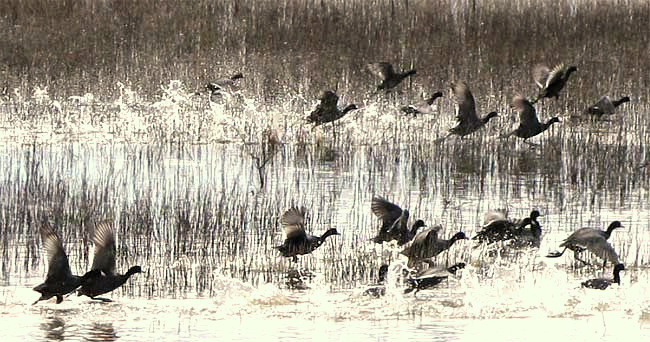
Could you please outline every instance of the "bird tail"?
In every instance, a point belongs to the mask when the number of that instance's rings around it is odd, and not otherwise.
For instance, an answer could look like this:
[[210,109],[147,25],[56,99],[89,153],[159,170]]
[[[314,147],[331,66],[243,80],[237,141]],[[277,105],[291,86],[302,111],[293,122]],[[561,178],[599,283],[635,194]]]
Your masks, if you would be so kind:
[[563,252],[557,252],[557,251],[549,253],[546,257],[552,258],[556,258],[562,256],[564,252],[565,252],[567,248],[566,247],[561,251]]

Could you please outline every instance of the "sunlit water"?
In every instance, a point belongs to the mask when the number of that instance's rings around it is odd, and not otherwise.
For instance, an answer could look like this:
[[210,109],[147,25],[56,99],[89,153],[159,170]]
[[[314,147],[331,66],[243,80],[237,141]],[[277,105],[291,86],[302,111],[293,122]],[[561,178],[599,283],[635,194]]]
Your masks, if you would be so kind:
[[[296,162],[295,148],[285,147],[267,171],[267,189],[262,197],[252,159],[237,145],[199,145],[147,153],[151,146],[118,144],[102,145],[75,143],[39,146],[35,155],[45,184],[64,181],[69,187],[66,199],[81,191],[82,184],[91,189],[105,183],[115,193],[104,200],[108,206],[99,217],[120,221],[129,213],[118,210],[138,203],[139,193],[148,193],[153,219],[151,254],[132,247],[129,257],[118,258],[118,270],[140,263],[146,271],[133,277],[125,287],[110,294],[111,303],[95,302],[72,295],[58,305],[51,301],[30,305],[38,296],[31,288],[43,280],[46,272],[43,253],[26,260],[25,242],[35,239],[34,231],[16,235],[4,234],[3,261],[4,276],[0,289],[3,335],[10,339],[169,340],[205,338],[239,340],[275,339],[280,340],[493,340],[620,340],[620,336],[640,341],[650,336],[650,300],[648,296],[648,210],[646,201],[629,201],[622,207],[603,198],[595,216],[579,202],[554,202],[562,188],[546,187],[542,194],[523,184],[519,192],[501,190],[532,179],[548,180],[544,172],[504,177],[489,173],[483,175],[485,185],[457,171],[455,180],[433,175],[414,183],[418,173],[412,155],[401,151],[399,163],[368,153],[366,146],[340,152],[333,162],[318,160],[313,152],[307,152],[304,165]],[[472,241],[461,241],[436,259],[441,266],[464,260],[469,266],[434,289],[405,295],[401,286],[389,284],[387,295],[378,299],[362,294],[381,263],[401,264],[397,248],[370,243],[378,223],[370,211],[370,200],[374,192],[412,209],[413,216],[444,225],[444,238],[461,229],[471,236],[479,227],[486,208],[508,207],[512,216],[524,217],[532,207],[541,209],[544,238],[540,249],[524,251],[515,256],[491,257],[486,249],[472,249]],[[277,208],[261,232],[251,228],[241,233],[253,239],[266,235],[265,241],[240,242],[245,254],[256,254],[237,260],[242,251],[217,248],[206,259],[169,250],[185,237],[173,234],[174,217],[157,208],[193,206],[197,194],[215,192],[237,197],[236,203],[260,201],[270,208]],[[580,281],[602,274],[598,268],[573,269],[570,255],[559,259],[544,258],[568,233],[584,223],[603,228],[613,219],[622,220],[626,228],[614,234],[611,240],[627,267],[621,284],[605,291],[580,289]],[[283,238],[277,217],[293,203],[308,207],[309,231],[319,234],[329,226],[336,226],[343,235],[329,239],[322,247],[292,266],[270,247],[280,244]],[[8,172],[2,182],[23,183],[32,146],[8,146],[3,149],[0,167]],[[66,237],[82,229],[71,223],[62,233],[74,272],[83,273],[90,261],[81,260],[84,249],[77,240]],[[305,281],[309,289],[296,290],[286,287],[286,268],[310,269],[315,275]],[[120,231],[118,240],[137,241],[129,227]],[[13,208],[16,195],[3,194],[3,208]],[[40,211],[56,204],[41,202]],[[424,163],[435,171],[435,161]],[[637,198],[648,198],[643,189]]]

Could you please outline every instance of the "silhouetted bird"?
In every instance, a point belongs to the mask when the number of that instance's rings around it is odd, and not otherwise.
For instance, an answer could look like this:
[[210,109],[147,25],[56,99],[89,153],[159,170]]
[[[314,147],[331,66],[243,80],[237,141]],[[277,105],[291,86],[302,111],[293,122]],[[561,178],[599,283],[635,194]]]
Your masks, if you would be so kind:
[[82,277],[72,274],[69,265],[68,258],[63,248],[62,242],[59,237],[49,224],[48,222],[43,222],[40,226],[40,234],[42,238],[44,248],[48,257],[48,272],[45,282],[33,288],[37,292],[41,293],[41,297],[32,304],[55,297],[57,305],[63,301],[63,295],[70,293],[80,286],[88,277],[95,276],[97,272],[87,274]]
[[350,104],[342,110],[337,109],[338,96],[332,91],[325,91],[321,97],[320,102],[316,109],[307,117],[307,121],[314,124],[314,128],[322,124],[335,121],[341,118],[351,110],[357,109],[356,105]]
[[618,221],[613,221],[608,227],[606,231],[603,231],[590,228],[580,228],[567,237],[560,246],[565,248],[560,252],[553,252],[548,254],[547,256],[552,258],[559,257],[568,249],[573,251],[575,259],[585,264],[588,264],[578,257],[578,253],[587,250],[591,252],[606,261],[610,261],[614,264],[618,264],[618,257],[612,246],[607,241],[611,235],[612,231],[617,228],[623,228],[622,224]]
[[[409,293],[415,290],[414,296],[421,290],[432,288],[448,278],[448,275],[440,275],[438,269],[430,268],[420,273],[417,277],[407,278],[406,281],[408,288],[404,290],[405,294]],[[446,272],[450,273],[455,275],[458,270],[463,268],[467,265],[461,262],[450,267],[446,269]]]
[[463,232],[456,233],[450,240],[438,239],[438,232],[442,227],[439,225],[423,231],[417,234],[413,239],[413,241],[400,253],[408,257],[408,267],[415,267],[419,261],[430,262],[428,259],[432,258],[451,247],[457,240],[468,239]]
[[377,87],[377,91],[384,90],[388,91],[389,89],[393,88],[403,81],[407,77],[415,74],[417,70],[413,69],[402,72],[396,72],[391,64],[384,62],[379,63],[371,63],[367,65],[369,71],[374,74],[382,80],[381,84]]
[[604,115],[610,115],[615,113],[615,108],[619,106],[623,103],[629,102],[630,98],[626,96],[622,97],[618,100],[612,101],[606,96],[604,96],[595,104],[589,107],[585,111],[585,113],[590,115],[596,119],[600,119]]
[[458,122],[456,126],[450,129],[448,136],[453,134],[461,137],[472,133],[483,127],[492,118],[498,116],[498,112],[491,112],[480,119],[477,115],[475,105],[475,101],[473,96],[465,82],[460,82],[453,84],[451,88],[455,95],[456,100],[458,104],[458,113],[456,118]]
[[433,113],[432,105],[435,100],[443,95],[441,92],[435,92],[430,98],[423,102],[415,105],[410,105],[401,107],[401,111],[407,114],[411,114],[415,117],[417,117],[417,114],[429,114]]
[[[512,240],[521,240],[520,243],[529,242],[533,245],[539,245],[539,239],[541,236],[541,228],[537,220],[540,215],[539,211],[533,210],[529,216],[520,221],[511,221],[504,216],[496,216],[491,212],[486,213],[486,218],[487,224],[472,239],[477,241],[476,247],[483,243],[490,244],[499,241]],[[524,229],[530,224],[531,229]],[[488,221],[488,215],[492,218]]]
[[542,65],[537,65],[534,69],[534,78],[537,85],[540,89],[537,97],[531,101],[533,104],[543,98],[550,98],[554,97],[557,99],[561,90],[562,90],[568,80],[571,73],[577,71],[577,67],[572,65],[567,67],[563,64],[559,64],[551,70],[546,66]]
[[604,290],[612,284],[615,283],[620,285],[620,277],[619,273],[625,269],[623,264],[616,264],[613,270],[613,279],[601,278],[597,278],[588,280],[581,283],[582,287],[587,287],[587,288]]
[[221,91],[225,88],[233,86],[235,81],[238,79],[244,78],[242,73],[237,73],[229,78],[223,79],[218,80],[207,84],[206,87],[209,91],[213,94],[219,91]]
[[534,108],[530,102],[521,96],[516,96],[513,101],[514,108],[519,114],[519,126],[513,131],[503,136],[504,139],[512,135],[523,138],[525,142],[530,144],[527,139],[535,136],[545,131],[554,123],[561,122],[557,117],[553,117],[545,123],[540,123],[537,116]]
[[372,240],[376,243],[388,242],[396,240],[400,246],[412,240],[418,229],[425,226],[423,220],[417,220],[410,229],[407,226],[409,215],[408,210],[403,210],[398,206],[378,196],[372,198],[371,206],[371,210],[382,222],[378,235]]
[[95,298],[98,296],[110,292],[123,285],[133,274],[142,272],[141,266],[132,266],[124,275],[116,273],[116,263],[115,259],[116,251],[114,232],[110,222],[103,222],[95,225],[95,230],[93,240],[95,247],[94,257],[91,271],[87,273],[87,279],[76,293],[80,296],[85,295],[93,299],[98,299],[104,301],[110,301],[109,299]]
[[292,257],[292,262],[297,262],[297,255],[309,254],[316,249],[331,235],[340,235],[335,228],[328,229],[322,236],[307,235],[305,231],[305,217],[306,209],[303,207],[298,208],[294,207],[287,210],[282,216],[281,221],[285,231],[286,237],[283,244],[274,248],[278,249],[284,257]]

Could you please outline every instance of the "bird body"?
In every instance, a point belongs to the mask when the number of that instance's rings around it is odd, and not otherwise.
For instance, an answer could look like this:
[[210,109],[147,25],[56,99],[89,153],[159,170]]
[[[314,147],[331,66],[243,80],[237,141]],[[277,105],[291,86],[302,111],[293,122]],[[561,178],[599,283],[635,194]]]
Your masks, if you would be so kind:
[[[541,228],[537,220],[540,215],[539,211],[533,209],[529,216],[520,221],[512,221],[503,216],[498,215],[487,212],[486,221],[490,214],[490,219],[486,225],[472,239],[477,241],[477,246],[483,243],[489,244],[500,241],[511,240],[511,239],[518,240],[519,244],[524,242],[529,242],[533,245],[539,245],[539,239],[541,236]],[[524,228],[529,225],[531,226],[530,231]]]
[[335,228],[328,229],[322,236],[308,235],[305,231],[305,217],[306,209],[303,207],[294,207],[287,210],[282,216],[281,221],[285,231],[286,237],[282,245],[274,247],[285,257],[292,257],[293,262],[297,262],[297,255],[304,255],[310,253],[322,245],[326,238],[332,235],[340,235]]
[[371,210],[382,222],[378,235],[372,240],[376,243],[388,242],[396,240],[400,246],[412,240],[416,234],[418,229],[425,226],[423,220],[418,220],[408,229],[409,210],[403,210],[398,206],[379,196],[374,196],[371,203]]
[[452,91],[454,92],[457,103],[458,104],[457,125],[449,130],[449,134],[461,136],[469,135],[482,127],[492,118],[498,116],[498,112],[491,112],[480,119],[476,113],[474,97],[465,82],[459,82],[452,85]]
[[56,296],[56,304],[62,303],[63,295],[70,293],[80,286],[88,277],[95,274],[85,275],[82,277],[72,274],[69,266],[69,262],[61,241],[59,237],[51,226],[47,222],[43,222],[40,226],[39,230],[48,259],[48,273],[44,282],[33,288],[34,291],[41,293],[41,297],[33,304]]
[[539,134],[545,131],[554,123],[560,122],[556,116],[552,118],[545,123],[540,123],[534,108],[528,100],[521,96],[516,96],[513,101],[514,107],[517,112],[519,112],[519,126],[515,130],[504,136],[505,137],[512,135],[523,138],[525,143],[529,137],[530,138]]
[[396,72],[391,64],[386,62],[381,62],[377,63],[371,63],[367,65],[368,70],[382,80],[381,84],[377,87],[377,91],[384,90],[388,91],[393,88],[399,84],[407,77],[416,74],[416,70],[412,69],[401,72]]
[[233,86],[235,81],[238,79],[244,78],[242,73],[238,73],[228,78],[222,79],[212,82],[209,83],[204,87],[208,90],[213,94],[217,92],[221,91],[225,88]]
[[338,96],[332,91],[325,91],[320,99],[320,102],[316,109],[307,117],[307,121],[314,124],[314,128],[322,124],[335,121],[341,118],[352,110],[357,109],[356,105],[352,104],[346,106],[342,111],[337,108]]
[[547,66],[541,65],[536,66],[534,70],[534,76],[536,84],[540,89],[537,98],[532,101],[534,103],[543,98],[551,98],[555,97],[556,99],[559,97],[559,93],[564,87],[570,76],[573,72],[577,71],[577,67],[573,65],[567,67],[563,64],[559,64],[551,70]]
[[429,114],[433,113],[432,105],[435,100],[443,95],[441,92],[436,92],[428,99],[422,103],[401,107],[401,111],[407,114],[411,114],[415,117],[417,117],[417,114]]
[[623,227],[619,221],[613,221],[608,227],[606,231],[603,231],[590,228],[580,228],[567,237],[560,246],[565,248],[560,252],[551,253],[546,257],[560,257],[568,249],[573,251],[575,259],[584,263],[584,261],[578,258],[577,253],[587,250],[591,252],[606,261],[610,261],[614,264],[619,264],[618,256],[611,245],[607,241],[614,229]]
[[[421,290],[428,289],[434,287],[440,283],[448,278],[448,275],[442,275],[436,274],[437,270],[430,268],[422,272],[416,277],[407,278],[406,281],[408,288],[404,290],[405,294],[415,291],[415,294]],[[466,264],[461,262],[450,267],[446,269],[447,273],[455,274],[460,269],[464,268]]]
[[597,278],[588,280],[581,283],[581,286],[587,288],[604,290],[612,284],[615,283],[620,285],[620,271],[626,270],[625,269],[623,264],[616,264],[613,270],[613,279],[601,278]]
[[608,97],[604,96],[595,104],[589,107],[584,112],[598,119],[604,115],[610,115],[615,113],[616,108],[622,104],[630,101],[630,98],[627,96],[621,97],[620,99],[613,101]]
[[115,239],[112,226],[110,222],[102,222],[95,225],[95,230],[93,238],[93,242],[95,245],[95,249],[93,263],[91,267],[91,271],[87,273],[88,278],[77,292],[79,296],[84,295],[94,299],[98,296],[112,291],[121,286],[135,273],[142,273],[141,266],[133,266],[124,274],[117,274],[116,269],[115,255],[116,253]]
[[443,228],[439,225],[423,231],[422,231],[415,236],[410,244],[400,252],[402,254],[408,257],[408,263],[409,267],[413,267],[420,261],[434,257],[451,247],[456,241],[467,238],[463,232],[458,232],[448,240],[438,239],[438,232]]

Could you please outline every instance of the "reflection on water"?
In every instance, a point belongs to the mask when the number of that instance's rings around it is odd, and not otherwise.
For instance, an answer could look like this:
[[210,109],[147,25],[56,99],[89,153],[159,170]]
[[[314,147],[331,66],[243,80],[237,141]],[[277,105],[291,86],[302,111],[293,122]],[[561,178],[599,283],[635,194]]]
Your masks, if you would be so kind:
[[113,341],[117,340],[117,335],[114,329],[112,323],[100,323],[94,322],[88,331],[84,333],[87,341]]
[[46,318],[44,322],[39,325],[44,332],[47,340],[56,340],[63,341],[65,338],[65,322],[62,318],[58,317],[50,317]]

